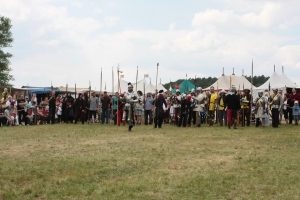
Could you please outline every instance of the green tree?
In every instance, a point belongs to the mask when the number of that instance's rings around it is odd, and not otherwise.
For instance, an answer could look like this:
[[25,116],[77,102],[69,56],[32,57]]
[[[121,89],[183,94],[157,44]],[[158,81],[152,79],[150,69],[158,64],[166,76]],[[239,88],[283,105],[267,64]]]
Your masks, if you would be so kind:
[[9,58],[13,57],[12,56],[12,54],[3,51],[3,48],[10,47],[11,47],[11,43],[13,42],[12,34],[10,30],[11,30],[12,25],[11,24],[11,20],[8,18],[1,16],[0,17],[0,86],[5,86],[10,85],[9,82],[9,81],[14,80],[12,75],[8,74],[13,70],[9,67],[10,63]]

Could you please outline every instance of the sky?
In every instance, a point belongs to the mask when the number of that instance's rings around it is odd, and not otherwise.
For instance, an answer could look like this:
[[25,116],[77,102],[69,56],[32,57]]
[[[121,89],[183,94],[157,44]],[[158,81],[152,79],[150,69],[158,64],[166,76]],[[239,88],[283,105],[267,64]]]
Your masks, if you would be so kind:
[[0,0],[0,15],[10,18],[13,24],[12,30],[14,41],[11,47],[3,50],[13,54],[11,61],[12,74],[16,80],[12,82],[17,88],[24,85],[37,86],[51,86],[51,82],[56,87],[67,85],[71,88],[76,82],[77,87],[88,87],[90,81],[92,89],[99,90],[101,69],[102,69],[102,92],[106,84],[107,91],[112,89],[112,69],[114,73],[114,84],[117,84],[117,66],[122,72],[126,81],[135,82],[138,67],[138,80],[142,79],[146,73],[150,75],[147,81],[155,84],[157,64],[159,62],[158,75],[158,82],[165,83],[179,79],[199,77],[221,77],[223,66],[226,75],[232,74],[234,67],[235,75],[242,75],[242,69],[245,75],[251,76],[252,58],[254,75],[260,75],[271,76],[274,70],[274,64],[277,73],[281,74],[284,65],[284,73],[294,82],[300,85],[300,0],[275,0],[271,1],[259,0],[212,0],[208,1],[190,0],[181,1],[167,0],[127,0],[105,1],[83,0]]

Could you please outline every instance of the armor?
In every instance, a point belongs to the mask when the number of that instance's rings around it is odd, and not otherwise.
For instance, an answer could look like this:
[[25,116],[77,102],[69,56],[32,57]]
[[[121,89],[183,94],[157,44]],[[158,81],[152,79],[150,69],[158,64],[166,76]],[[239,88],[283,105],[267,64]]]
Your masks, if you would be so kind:
[[196,104],[194,109],[192,110],[195,111],[196,111],[196,123],[199,128],[201,125],[201,113],[204,112],[205,108],[205,102],[206,96],[203,92],[202,94],[202,88],[197,96],[193,96],[192,98],[195,102]]
[[125,103],[123,115],[122,120],[123,122],[127,122],[129,126],[128,132],[129,130],[130,132],[132,128],[135,124],[134,117],[134,111],[135,107],[134,104],[140,101],[138,96],[137,93],[132,90],[133,86],[132,87],[131,83],[128,83],[128,90],[124,95],[124,97],[120,97],[120,100]]

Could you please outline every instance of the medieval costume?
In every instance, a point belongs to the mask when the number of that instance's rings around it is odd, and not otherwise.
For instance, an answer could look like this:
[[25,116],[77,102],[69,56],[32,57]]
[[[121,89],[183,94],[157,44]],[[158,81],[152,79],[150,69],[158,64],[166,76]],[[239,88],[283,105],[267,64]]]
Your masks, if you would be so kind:
[[75,123],[76,125],[79,118],[81,120],[82,124],[84,124],[85,118],[86,108],[85,110],[86,106],[85,101],[83,98],[83,97],[82,93],[79,93],[79,97],[76,99],[75,104]]
[[201,127],[202,119],[203,112],[205,111],[205,102],[206,96],[203,92],[201,87],[198,87],[197,90],[198,95],[194,97],[191,97],[197,102],[195,102],[196,104],[194,109],[193,109],[196,113],[196,121],[197,127]]
[[252,95],[250,93],[250,89],[246,88],[244,90],[244,94],[242,95],[240,100],[241,102],[241,107],[242,111],[241,109],[242,115],[242,126],[245,126],[245,117],[247,121],[247,126],[250,126],[250,115],[251,117],[250,105],[252,101]]
[[164,115],[167,109],[167,105],[164,97],[164,93],[163,90],[160,90],[158,95],[155,101],[155,110],[154,125],[155,123],[154,128],[162,128],[162,124],[164,117]]
[[63,112],[63,114],[65,117],[65,121],[67,124],[70,120],[71,123],[73,123],[74,117],[75,116],[74,113],[74,99],[69,92],[68,94],[67,92],[67,95],[65,99],[65,108]]
[[179,89],[178,90],[177,88],[176,93],[173,97],[172,104],[173,104],[174,112],[175,123],[177,126],[179,122],[178,121],[179,116],[181,112],[180,109],[181,111],[181,97]]
[[273,95],[271,95],[269,100],[270,102],[271,111],[272,115],[272,127],[274,128],[278,128],[279,122],[279,111],[283,103],[282,101],[281,103],[281,97],[279,93],[278,95],[278,89],[276,88],[277,89],[273,89]]
[[191,91],[191,94],[188,96],[187,101],[189,101],[189,105],[190,105],[189,109],[188,120],[188,127],[191,127],[191,121],[193,121],[193,125],[195,126],[196,122],[196,111],[194,110],[197,102],[196,100],[191,97],[195,97],[195,91],[193,88]]
[[226,93],[224,89],[220,92],[220,95],[217,100],[217,103],[218,113],[220,126],[223,126],[223,120],[225,124],[226,127],[227,125],[227,113],[225,109],[225,95]]
[[207,97],[208,105],[208,120],[209,126],[213,126],[215,117],[215,111],[216,107],[215,102],[217,98],[217,94],[215,93],[214,92],[214,88],[212,85],[210,88],[210,92]]
[[134,117],[134,110],[135,108],[134,103],[139,102],[137,93],[133,91],[133,85],[130,83],[128,83],[128,90],[124,95],[124,97],[120,97],[121,101],[122,101],[125,103],[125,107],[124,108],[122,121],[125,122],[127,122],[129,126],[128,130],[130,133],[132,128],[135,124]]
[[267,111],[267,103],[268,99],[263,95],[263,91],[261,89],[258,93],[258,97],[254,100],[255,108],[255,115],[256,123],[256,127],[258,127],[260,123],[260,119],[262,119],[262,121],[261,123],[263,128],[265,125],[265,114]]
[[226,97],[225,100],[225,104],[227,108],[224,109],[227,110],[227,124],[229,129],[230,129],[232,124],[234,124],[234,129],[238,129],[236,128],[237,124],[237,112],[240,108],[240,102],[239,97],[240,96],[236,95],[236,90],[235,86],[232,86],[230,89],[230,91]]
[[181,103],[181,110],[179,120],[178,127],[181,127],[181,125],[184,127],[186,127],[186,124],[189,111],[190,103],[186,98],[186,95],[184,94],[182,94]]

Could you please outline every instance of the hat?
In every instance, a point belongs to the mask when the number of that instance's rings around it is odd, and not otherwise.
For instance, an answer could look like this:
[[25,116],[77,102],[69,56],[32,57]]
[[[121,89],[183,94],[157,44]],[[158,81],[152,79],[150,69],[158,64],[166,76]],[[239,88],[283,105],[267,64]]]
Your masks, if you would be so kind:
[[83,94],[81,93],[79,93],[78,96],[83,96]]
[[159,90],[159,94],[163,94],[165,92],[163,90]]
[[223,88],[220,93],[221,94],[222,93],[226,93],[226,92]]
[[246,90],[250,91],[250,89],[248,88],[244,88],[244,92]]
[[128,87],[133,88],[133,86],[129,81],[128,86]]

